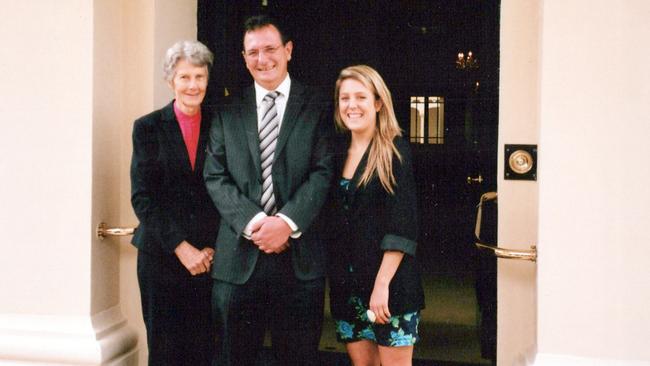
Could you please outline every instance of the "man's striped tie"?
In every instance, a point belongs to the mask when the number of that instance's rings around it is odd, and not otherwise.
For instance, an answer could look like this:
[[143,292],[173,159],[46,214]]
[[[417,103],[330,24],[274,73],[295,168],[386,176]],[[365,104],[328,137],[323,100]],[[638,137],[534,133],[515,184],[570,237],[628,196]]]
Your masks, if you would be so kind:
[[271,173],[277,139],[279,132],[279,117],[275,103],[275,99],[280,94],[274,90],[265,96],[261,104],[260,111],[262,118],[259,127],[259,134],[261,157],[261,165],[263,185],[263,191],[261,199],[261,204],[265,213],[272,215],[276,213],[275,197],[273,191],[273,185]]

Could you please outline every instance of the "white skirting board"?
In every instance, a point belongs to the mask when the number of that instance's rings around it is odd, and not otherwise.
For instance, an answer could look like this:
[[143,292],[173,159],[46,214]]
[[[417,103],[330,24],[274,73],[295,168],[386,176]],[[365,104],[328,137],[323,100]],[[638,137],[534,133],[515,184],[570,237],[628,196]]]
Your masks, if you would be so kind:
[[122,316],[119,305],[91,316],[64,316],[17,314],[0,314],[0,365],[120,365],[137,365],[137,334],[127,326],[126,319]]
[[546,354],[537,353],[533,366],[650,366],[650,361],[622,360],[600,359],[577,357],[568,355]]

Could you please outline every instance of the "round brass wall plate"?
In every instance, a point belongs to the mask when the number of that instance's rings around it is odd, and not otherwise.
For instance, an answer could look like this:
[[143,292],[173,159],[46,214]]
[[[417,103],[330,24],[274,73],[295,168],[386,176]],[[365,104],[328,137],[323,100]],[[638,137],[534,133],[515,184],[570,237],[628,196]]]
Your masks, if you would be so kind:
[[539,164],[537,157],[538,150],[537,145],[527,144],[504,144],[504,180],[512,180],[535,181],[537,180],[537,171]]
[[528,151],[522,150],[517,150],[511,154],[508,160],[508,164],[510,168],[514,173],[519,174],[525,174],[529,172],[533,168],[534,160],[532,156]]

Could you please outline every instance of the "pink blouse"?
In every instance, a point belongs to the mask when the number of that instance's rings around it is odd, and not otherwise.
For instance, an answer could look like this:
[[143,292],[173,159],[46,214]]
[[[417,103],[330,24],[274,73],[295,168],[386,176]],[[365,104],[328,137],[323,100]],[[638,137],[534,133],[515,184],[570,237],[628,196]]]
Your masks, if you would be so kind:
[[201,111],[195,114],[190,116],[183,113],[174,102],[174,111],[181,130],[192,168],[194,171],[199,137],[200,133],[201,119]]

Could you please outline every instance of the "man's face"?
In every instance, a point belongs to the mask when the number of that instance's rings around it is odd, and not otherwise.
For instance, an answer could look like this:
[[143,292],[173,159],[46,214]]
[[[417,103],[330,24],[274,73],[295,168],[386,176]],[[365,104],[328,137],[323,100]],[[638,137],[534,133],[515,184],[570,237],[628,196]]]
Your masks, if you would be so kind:
[[292,42],[283,43],[279,31],[273,25],[269,25],[252,31],[247,32],[244,37],[244,48],[243,55],[247,68],[256,82],[268,90],[274,90],[285,78],[288,72],[287,70],[288,62],[291,58],[292,46]]

